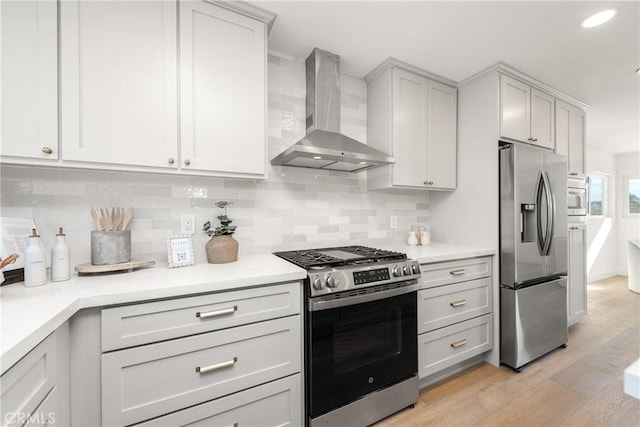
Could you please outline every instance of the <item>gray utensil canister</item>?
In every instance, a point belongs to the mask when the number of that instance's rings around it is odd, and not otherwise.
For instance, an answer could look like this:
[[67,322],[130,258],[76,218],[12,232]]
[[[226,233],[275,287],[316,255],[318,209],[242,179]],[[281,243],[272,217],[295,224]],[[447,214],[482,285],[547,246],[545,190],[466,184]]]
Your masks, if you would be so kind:
[[131,234],[129,229],[122,231],[91,231],[91,265],[105,265],[125,263],[131,261]]

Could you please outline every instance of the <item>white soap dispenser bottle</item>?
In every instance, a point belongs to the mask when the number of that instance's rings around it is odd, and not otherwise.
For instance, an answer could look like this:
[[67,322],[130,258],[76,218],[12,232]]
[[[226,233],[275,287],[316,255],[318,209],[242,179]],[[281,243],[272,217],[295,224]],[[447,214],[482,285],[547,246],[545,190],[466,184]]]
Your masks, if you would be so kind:
[[65,235],[63,232],[63,228],[59,228],[59,232],[56,236],[56,241],[51,250],[51,281],[54,282],[69,280],[70,276],[70,251],[65,241]]
[[45,254],[40,240],[40,236],[37,234],[36,229],[32,229],[32,234],[29,239],[29,243],[24,253],[24,285],[28,287],[43,285],[47,282],[46,277],[46,269]]

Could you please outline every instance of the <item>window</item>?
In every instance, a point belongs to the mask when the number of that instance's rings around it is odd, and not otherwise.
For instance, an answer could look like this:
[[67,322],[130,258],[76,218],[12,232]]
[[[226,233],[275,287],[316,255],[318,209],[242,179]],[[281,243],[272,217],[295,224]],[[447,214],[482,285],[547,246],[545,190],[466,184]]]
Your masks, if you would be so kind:
[[625,216],[640,216],[640,178],[632,178],[624,177],[625,187],[625,193],[623,194],[625,206],[624,212]]
[[607,177],[603,175],[592,175],[590,178],[589,194],[590,206],[590,216],[604,216],[608,213],[606,207],[607,201]]

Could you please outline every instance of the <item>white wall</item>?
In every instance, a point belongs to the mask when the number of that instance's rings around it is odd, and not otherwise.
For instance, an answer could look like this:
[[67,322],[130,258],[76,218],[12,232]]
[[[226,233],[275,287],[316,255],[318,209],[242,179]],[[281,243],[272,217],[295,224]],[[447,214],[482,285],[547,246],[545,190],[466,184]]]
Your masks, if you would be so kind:
[[617,273],[623,275],[627,275],[627,258],[626,251],[628,240],[640,238],[640,217],[632,217],[625,215],[624,208],[624,201],[627,196],[625,182],[625,178],[640,178],[640,151],[635,152],[619,154],[615,156],[616,170],[616,192],[617,196],[616,210],[617,258]]
[[607,215],[603,217],[588,217],[587,222],[587,281],[591,282],[617,275],[617,264],[616,213],[617,209],[616,204],[616,160],[614,155],[597,150],[587,148],[587,174],[590,175],[594,173],[606,175],[608,179]]

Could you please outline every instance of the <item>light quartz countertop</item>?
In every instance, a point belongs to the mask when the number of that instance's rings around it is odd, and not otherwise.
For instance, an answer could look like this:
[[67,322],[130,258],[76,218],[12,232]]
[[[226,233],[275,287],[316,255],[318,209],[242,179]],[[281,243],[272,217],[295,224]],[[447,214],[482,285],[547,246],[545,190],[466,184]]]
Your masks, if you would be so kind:
[[484,256],[495,255],[496,249],[436,242],[432,242],[426,246],[410,246],[408,245],[385,248],[383,249],[391,249],[406,253],[408,258],[414,259],[422,264],[436,262],[447,261]]
[[[127,272],[89,276],[79,276],[74,272],[70,281],[50,283],[42,286],[27,288],[21,282],[0,287],[0,372],[3,373],[51,333],[81,309],[150,300],[238,289],[255,286],[303,280],[307,271],[270,254],[241,257],[237,262],[228,264],[198,264],[193,266],[170,269],[164,264],[157,264],[153,267]],[[429,246],[385,246],[381,248],[404,252],[409,257],[423,263],[446,261],[496,254],[494,249],[432,242]]]

